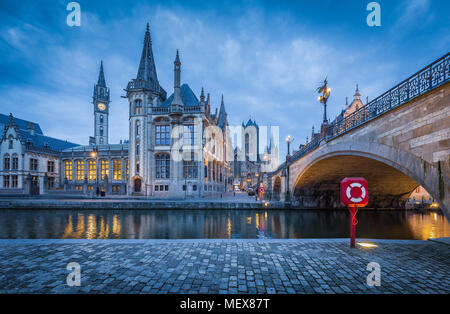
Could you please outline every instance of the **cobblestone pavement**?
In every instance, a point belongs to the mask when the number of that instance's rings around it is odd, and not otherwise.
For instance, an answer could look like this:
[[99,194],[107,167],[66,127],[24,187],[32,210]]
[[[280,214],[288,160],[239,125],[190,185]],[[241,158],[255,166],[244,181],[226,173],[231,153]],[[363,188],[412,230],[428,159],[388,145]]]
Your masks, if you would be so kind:
[[[271,293],[450,293],[450,246],[429,241],[371,240],[379,247],[349,249],[348,239],[296,240],[56,240],[0,240],[0,293]],[[66,268],[71,261],[81,264],[81,287],[68,287],[65,280],[69,272]],[[370,271],[366,270],[368,262],[378,262],[381,267],[381,287],[369,287],[365,282]]]

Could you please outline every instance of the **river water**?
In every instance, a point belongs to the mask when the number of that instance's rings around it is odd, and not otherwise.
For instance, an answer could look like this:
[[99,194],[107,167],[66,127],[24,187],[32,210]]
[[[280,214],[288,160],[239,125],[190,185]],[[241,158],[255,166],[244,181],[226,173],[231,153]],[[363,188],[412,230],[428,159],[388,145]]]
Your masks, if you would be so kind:
[[[0,210],[0,238],[61,239],[152,239],[245,238],[253,239],[278,238],[347,238],[349,231],[349,214],[345,211],[301,210],[72,210]],[[358,238],[415,239],[424,239],[442,237],[450,237],[450,224],[440,212],[372,211],[361,211],[357,214],[358,222],[356,229]]]

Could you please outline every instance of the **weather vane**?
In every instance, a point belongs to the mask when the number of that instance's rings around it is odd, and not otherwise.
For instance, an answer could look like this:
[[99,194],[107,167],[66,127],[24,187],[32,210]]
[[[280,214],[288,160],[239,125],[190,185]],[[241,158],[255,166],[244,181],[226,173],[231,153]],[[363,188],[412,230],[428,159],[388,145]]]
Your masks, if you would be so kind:
[[326,111],[327,101],[329,97],[331,92],[331,88],[328,88],[327,83],[328,85],[327,78],[324,79],[323,85],[317,88],[318,93],[321,94],[318,98],[319,101],[323,104],[324,108],[324,117],[323,122],[326,123],[328,122],[327,117]]

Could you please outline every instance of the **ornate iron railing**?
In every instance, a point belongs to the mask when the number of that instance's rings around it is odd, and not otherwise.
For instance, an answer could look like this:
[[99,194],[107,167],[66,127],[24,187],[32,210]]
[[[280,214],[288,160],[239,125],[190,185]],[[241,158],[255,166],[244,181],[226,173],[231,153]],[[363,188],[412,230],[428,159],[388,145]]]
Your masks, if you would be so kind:
[[370,102],[353,113],[332,125],[331,134],[332,138],[340,135],[389,111],[449,81],[450,79],[450,53],[447,54],[421,70],[375,99]]
[[[446,83],[450,80],[450,53],[448,53],[432,63],[378,97],[348,116],[337,122],[331,125],[329,136],[323,138],[319,136],[294,153],[289,160],[289,165],[308,153],[317,148],[322,140],[330,140],[336,137],[389,111]],[[287,166],[285,162],[272,172],[271,176],[283,170]]]

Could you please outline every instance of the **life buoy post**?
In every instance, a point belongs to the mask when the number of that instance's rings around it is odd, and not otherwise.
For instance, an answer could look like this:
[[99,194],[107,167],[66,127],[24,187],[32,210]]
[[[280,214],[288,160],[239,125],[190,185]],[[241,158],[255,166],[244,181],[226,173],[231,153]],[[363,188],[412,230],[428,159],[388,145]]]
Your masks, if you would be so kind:
[[363,178],[346,178],[341,181],[341,202],[346,206],[347,206],[350,212],[350,247],[355,248],[356,227],[357,221],[356,216],[358,208],[365,207],[368,203],[368,182]]

